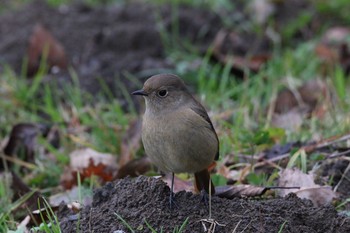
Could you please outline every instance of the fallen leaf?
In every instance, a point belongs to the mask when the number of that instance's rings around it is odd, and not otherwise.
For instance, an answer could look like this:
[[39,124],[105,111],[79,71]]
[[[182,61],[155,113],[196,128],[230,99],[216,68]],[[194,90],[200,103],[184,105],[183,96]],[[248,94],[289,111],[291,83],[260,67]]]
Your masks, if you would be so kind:
[[314,80],[309,80],[303,83],[300,87],[295,90],[287,89],[282,90],[277,96],[274,105],[274,112],[280,114],[286,113],[295,109],[296,108],[302,109],[303,107],[308,112],[314,111],[317,106],[322,101],[329,101],[330,95],[328,87],[326,83],[318,79],[312,79]]
[[[42,136],[46,138],[51,145],[55,148],[59,148],[59,134],[57,129],[46,124],[32,123],[19,123],[13,127],[11,131],[9,140],[4,148],[4,153],[10,157],[19,156],[18,154],[19,150],[23,156],[24,155],[23,161],[31,163],[35,162],[34,161],[34,153],[38,150],[37,137]],[[3,163],[0,163],[0,170],[4,169],[3,168]],[[11,167],[11,164],[6,165]]]
[[150,157],[145,156],[144,157],[137,159],[132,160],[123,166],[119,168],[119,169],[116,176],[117,179],[123,178],[127,176],[135,177],[140,175],[144,174],[151,169],[152,164],[149,158]]
[[224,177],[228,180],[235,182],[241,179],[241,175],[242,171],[240,170],[234,169],[230,169],[226,164],[222,163],[220,163],[220,167],[219,165],[217,171],[218,174],[223,176]]
[[[224,30],[220,30],[217,34],[213,42],[213,56],[221,62],[225,64],[230,64],[234,68],[243,71],[247,68],[255,72],[259,70],[261,66],[267,62],[271,57],[269,53],[265,52],[249,51],[252,47],[250,43],[243,36],[238,34],[234,32],[229,32]],[[261,38],[260,41],[253,41],[258,44],[260,50],[266,49],[268,42],[265,38]]]
[[323,44],[318,44],[315,48],[315,52],[318,57],[325,62],[332,65],[335,64],[338,60],[338,55],[336,50],[335,49],[331,49],[330,47]]
[[[192,182],[188,180],[183,180],[175,176],[174,179],[174,193],[180,192],[181,191],[185,191],[194,192],[194,189],[193,182]],[[172,177],[170,173],[165,176],[162,177],[162,180],[170,187],[171,187],[171,183]]]
[[274,6],[273,1],[265,0],[254,0],[249,2],[248,9],[250,13],[252,19],[259,24],[262,25],[267,22],[267,21],[269,18],[275,11],[276,10]]
[[67,190],[72,189],[73,187],[77,185],[77,171],[72,169],[69,167],[65,167],[60,178],[60,184]]
[[31,194],[28,198],[24,200],[20,207],[13,211],[17,211],[21,212],[21,210],[28,210],[33,211],[38,209],[38,201],[40,204],[40,206],[44,206],[45,201],[44,200],[40,192],[31,190],[22,180],[15,172],[11,172],[11,180],[12,178],[11,185],[11,189],[13,193],[13,199],[14,201],[19,199],[23,197],[28,194]]
[[330,91],[327,84],[323,81],[319,79],[313,79],[305,82],[302,86],[298,88],[298,92],[300,93],[300,96],[304,103],[309,107],[311,112],[316,111],[319,106],[325,106],[323,105],[329,106],[331,103],[330,95]]
[[90,148],[85,148],[83,149],[79,149],[74,151],[70,153],[69,158],[70,156],[70,167],[73,169],[79,170],[83,169],[88,168],[92,161],[95,165],[99,164],[103,164],[107,166],[117,167],[116,166],[116,156],[106,153],[101,153]]
[[332,102],[330,90],[325,82],[318,79],[314,79],[304,82],[301,86],[294,90],[290,89],[285,89],[278,93],[276,99],[270,106],[274,111],[271,122],[273,126],[283,128],[288,130],[295,131],[301,126],[305,119],[311,116],[314,116],[322,119],[329,109],[333,104]]
[[[59,206],[62,202],[68,205],[74,205],[73,203],[78,200],[80,200],[80,196],[82,191],[82,187],[75,186],[72,189],[50,196],[49,201],[50,205],[53,206]],[[92,195],[84,195],[83,199],[82,197],[82,203],[80,203],[84,206],[91,206],[92,202]],[[85,194],[84,190],[83,191]]]
[[27,226],[30,222],[31,217],[28,215],[18,224],[17,229],[16,233],[17,232],[28,232],[26,231],[30,232],[29,231],[27,228]]
[[38,70],[41,62],[42,56],[46,56],[46,61],[50,68],[55,67],[62,69],[66,69],[68,64],[65,52],[63,47],[61,43],[57,40],[54,37],[51,33],[40,24],[36,24],[34,28],[29,40],[29,44],[27,53],[28,57],[28,75],[31,76],[35,74]]
[[306,174],[296,168],[292,169],[285,169],[280,172],[279,176],[278,186],[286,187],[291,186],[299,186],[301,189],[289,189],[283,190],[285,189],[279,191],[279,196],[283,197],[292,192],[296,194],[299,198],[305,198],[311,200],[315,206],[320,206],[331,203],[332,200],[337,197],[336,193],[332,191],[331,187],[326,186],[322,186],[315,184],[314,179],[314,174]]
[[350,28],[346,27],[334,27],[327,30],[324,34],[320,43],[315,47],[315,51],[316,55],[322,59],[324,63],[323,69],[330,67],[329,71],[333,72],[333,70],[335,65],[340,64],[346,74],[350,74],[350,52],[348,48],[348,40],[350,33]]
[[42,223],[44,222],[48,222],[52,220],[53,216],[52,212],[54,213],[58,211],[59,207],[60,206],[53,206],[49,204],[46,202],[42,203],[44,204],[40,204],[40,209],[37,209],[31,212],[30,217],[31,215],[31,225],[35,225],[38,226]]
[[341,27],[337,26],[339,27],[333,27],[326,30],[321,40],[324,44],[332,45],[336,44],[340,44],[346,41],[346,40],[350,34],[350,28],[346,27]]
[[298,130],[301,126],[306,118],[306,112],[299,109],[294,109],[290,111],[282,114],[276,114],[278,113],[273,114],[271,121],[271,125],[275,127],[277,127],[290,131],[294,132]]
[[333,191],[331,187],[325,186],[318,186],[320,187],[309,188],[305,188],[301,190],[295,192],[298,197],[311,200],[316,207],[322,206],[326,204],[330,204],[331,203],[333,199],[337,197],[336,193]]
[[116,157],[110,154],[98,152],[90,148],[86,148],[73,151],[70,155],[70,168],[65,168],[65,172],[61,175],[61,185],[67,189],[71,189],[73,187],[77,184],[77,173],[79,173],[81,180],[83,180],[94,175],[100,178],[104,182],[108,181],[112,181],[115,177],[118,169],[116,162]]
[[264,194],[269,188],[256,186],[248,185],[234,185],[230,186],[226,185],[228,186],[220,186],[215,188],[216,194],[217,196],[226,198],[231,199],[235,197],[251,197],[260,196]]

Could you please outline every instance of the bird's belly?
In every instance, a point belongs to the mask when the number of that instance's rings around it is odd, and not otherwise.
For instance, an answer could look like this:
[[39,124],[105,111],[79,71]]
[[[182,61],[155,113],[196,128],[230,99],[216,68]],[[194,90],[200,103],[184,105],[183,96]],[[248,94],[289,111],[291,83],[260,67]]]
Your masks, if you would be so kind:
[[180,173],[185,172],[192,173],[200,171],[208,167],[214,160],[217,148],[217,141],[214,134],[208,128],[196,128],[190,127],[183,122],[171,122],[179,127],[171,127],[171,123],[167,122],[167,124],[161,125],[156,121],[151,122],[147,121],[147,128],[143,127],[142,138],[146,153],[157,167],[162,171]]

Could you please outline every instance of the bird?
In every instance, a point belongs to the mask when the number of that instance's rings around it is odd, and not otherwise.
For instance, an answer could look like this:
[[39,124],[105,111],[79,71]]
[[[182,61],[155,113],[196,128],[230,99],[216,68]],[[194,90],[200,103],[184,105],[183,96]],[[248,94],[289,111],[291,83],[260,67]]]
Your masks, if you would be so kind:
[[219,140],[213,125],[205,109],[191,94],[181,78],[173,74],[159,74],[151,77],[145,81],[142,89],[132,92],[132,95],[139,95],[144,97],[145,101],[145,110],[142,123],[142,140],[145,152],[150,158],[153,163],[163,172],[171,172],[172,176],[170,198],[169,197],[170,209],[176,204],[173,190],[175,173],[194,173],[195,182],[195,188],[202,193],[202,200],[210,193],[215,194],[215,188],[210,178],[210,174],[208,168],[213,166],[219,157]]

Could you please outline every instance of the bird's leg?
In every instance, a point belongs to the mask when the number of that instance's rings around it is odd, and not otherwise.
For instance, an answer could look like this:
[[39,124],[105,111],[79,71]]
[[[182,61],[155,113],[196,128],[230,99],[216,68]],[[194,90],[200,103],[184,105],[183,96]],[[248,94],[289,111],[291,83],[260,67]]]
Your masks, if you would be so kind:
[[174,173],[172,173],[171,189],[171,191],[169,199],[170,208],[172,211],[173,207],[174,206],[178,207],[177,203],[176,203],[174,194],[173,190],[174,182]]
[[206,205],[208,205],[209,195],[206,191],[207,190],[203,189],[200,191],[200,203],[202,203],[202,202]]
[[[207,219],[201,219],[200,222],[202,223],[203,229],[206,232],[215,232],[215,230],[217,226],[221,227],[225,227],[226,225],[218,223],[215,219],[212,219],[211,210],[211,204],[212,190],[211,188],[212,184],[210,180],[209,187],[209,194],[204,191],[207,196],[208,198],[209,196],[209,218]],[[209,229],[206,225],[206,223],[209,223]]]
[[210,176],[209,178],[209,183],[208,185],[209,189],[209,193],[204,189],[203,188],[200,192],[201,200],[200,202],[204,202],[207,207],[208,205],[209,209],[209,219],[211,219],[211,205],[212,189],[212,184]]
[[211,201],[212,193],[212,188],[211,190],[212,186],[211,188],[212,184],[211,178],[210,176],[209,183],[209,219],[211,219],[211,203],[212,205]]

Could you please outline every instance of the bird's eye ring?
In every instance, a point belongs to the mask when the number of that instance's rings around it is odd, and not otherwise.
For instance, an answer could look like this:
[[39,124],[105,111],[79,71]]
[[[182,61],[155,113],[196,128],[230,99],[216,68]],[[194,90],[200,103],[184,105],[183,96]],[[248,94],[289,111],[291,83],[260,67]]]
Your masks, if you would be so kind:
[[167,90],[159,90],[161,91],[157,91],[159,92],[157,93],[159,97],[166,97],[168,93]]

